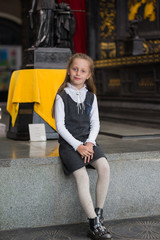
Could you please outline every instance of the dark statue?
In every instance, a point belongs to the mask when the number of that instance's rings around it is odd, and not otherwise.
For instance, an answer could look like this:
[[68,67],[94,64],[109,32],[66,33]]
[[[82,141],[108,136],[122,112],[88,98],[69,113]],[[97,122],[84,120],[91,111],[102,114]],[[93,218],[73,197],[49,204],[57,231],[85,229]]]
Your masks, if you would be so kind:
[[55,4],[55,0],[33,0],[31,9],[29,10],[30,26],[32,31],[33,37],[33,42],[32,47],[36,47],[34,48],[41,47],[67,47],[72,49],[73,51],[73,43],[72,38],[74,34],[75,30],[75,20],[74,15],[71,10],[68,4],[63,2],[59,4]]
[[132,39],[139,38],[138,31],[139,24],[142,20],[141,16],[138,15],[134,20],[130,21],[129,26],[129,34]]
[[[71,55],[72,45],[72,37],[74,33],[75,27],[75,21],[73,13],[70,9],[69,5],[65,3],[56,4],[56,0],[31,0],[30,4],[32,5],[29,12],[30,27],[28,28],[30,37],[30,43],[27,49],[24,50],[23,57],[23,62],[22,69],[66,69],[66,63]],[[41,123],[45,124],[46,132],[47,139],[57,139],[58,136],[54,129],[47,124],[40,116],[33,111],[34,105],[33,103],[20,103],[20,109],[29,109],[30,113],[24,117],[18,114],[16,123],[13,128],[10,121],[9,130],[7,134],[8,138],[19,140],[29,140],[29,135],[28,124],[33,123]],[[44,81],[48,81],[47,80],[44,75]],[[54,80],[54,77],[52,81],[56,81],[56,75]]]
[[54,17],[54,11],[56,7],[55,0],[33,0],[32,3],[32,7],[29,12],[30,20],[30,24],[32,31],[33,29],[34,41],[33,46],[36,47],[52,47],[54,44],[54,36],[53,38],[54,30],[54,21],[53,23]]
[[68,47],[72,49],[73,49],[73,43],[72,39],[75,32],[76,23],[75,20],[74,15],[70,8],[70,7],[67,3],[63,3],[63,2],[59,4],[55,15],[55,29],[56,43],[56,47]]
[[143,53],[143,43],[144,39],[140,37],[139,36],[138,30],[139,24],[142,20],[141,16],[138,15],[134,20],[130,21],[129,22],[129,29],[128,27],[129,33],[129,38],[125,41],[124,42],[124,46],[126,55],[142,55]]

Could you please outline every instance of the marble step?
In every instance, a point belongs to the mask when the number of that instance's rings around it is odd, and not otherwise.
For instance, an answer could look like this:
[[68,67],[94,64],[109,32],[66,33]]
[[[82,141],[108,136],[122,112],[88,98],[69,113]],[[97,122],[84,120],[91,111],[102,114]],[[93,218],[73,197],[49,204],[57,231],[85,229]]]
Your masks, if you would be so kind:
[[100,117],[102,120],[119,121],[126,123],[140,125],[154,127],[160,127],[160,104],[150,104],[138,103],[132,102],[134,103],[126,102],[116,102],[100,101],[99,104]]

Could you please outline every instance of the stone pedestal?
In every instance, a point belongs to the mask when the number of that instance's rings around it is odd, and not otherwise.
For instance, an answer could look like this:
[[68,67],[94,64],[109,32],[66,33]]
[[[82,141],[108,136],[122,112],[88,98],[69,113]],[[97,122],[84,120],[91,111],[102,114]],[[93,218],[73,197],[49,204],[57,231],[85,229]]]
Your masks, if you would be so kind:
[[66,64],[68,60],[71,55],[71,50],[68,48],[29,48],[25,50],[24,49],[23,62],[23,69],[33,69],[31,68],[40,69],[64,69],[66,68]]
[[136,39],[132,39],[130,40],[124,41],[125,55],[133,56],[137,55],[141,55],[144,54],[143,49],[143,43],[144,39],[138,38],[134,38]]
[[[24,51],[23,64],[23,69],[66,69],[66,65],[68,60],[71,55],[71,50],[68,48],[30,48]],[[7,135],[8,138],[10,138],[18,140],[29,140],[29,133],[28,124],[34,123],[43,123],[45,124],[46,134],[47,139],[58,139],[58,135],[56,131],[37,114],[34,112],[33,107],[34,103],[20,103],[18,116],[17,117],[16,122],[14,127],[12,127],[11,121],[10,119],[9,129]]]
[[11,139],[20,140],[28,140],[30,139],[29,132],[28,124],[36,124],[43,123],[45,126],[46,134],[46,138],[49,139],[58,139],[58,133],[44,120],[33,110],[34,106],[34,104],[32,103],[21,103],[19,106],[19,110],[15,125],[13,128],[11,121],[11,119],[10,117],[9,129],[7,133],[7,137]]
[[19,110],[17,118],[15,124],[15,126],[13,127],[11,122],[11,118],[10,117],[9,128],[7,133],[7,137],[12,139],[19,140],[29,140],[29,133],[28,124],[31,124],[33,120],[33,103],[20,103],[19,106]]

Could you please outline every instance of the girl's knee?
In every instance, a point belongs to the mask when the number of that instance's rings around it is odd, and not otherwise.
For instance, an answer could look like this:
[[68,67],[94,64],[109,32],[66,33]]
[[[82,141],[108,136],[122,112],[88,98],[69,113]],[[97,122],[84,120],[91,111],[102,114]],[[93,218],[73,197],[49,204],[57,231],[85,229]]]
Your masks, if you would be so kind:
[[110,171],[110,167],[106,158],[104,157],[101,158],[96,161],[92,163],[92,165],[97,171],[99,176],[104,175],[109,175]]
[[109,175],[110,173],[110,167],[107,161],[106,162],[103,167],[102,169],[104,173],[104,174]]
[[110,173],[110,167],[106,158],[102,158],[104,159],[100,159],[101,162],[99,170],[100,175],[109,175]]

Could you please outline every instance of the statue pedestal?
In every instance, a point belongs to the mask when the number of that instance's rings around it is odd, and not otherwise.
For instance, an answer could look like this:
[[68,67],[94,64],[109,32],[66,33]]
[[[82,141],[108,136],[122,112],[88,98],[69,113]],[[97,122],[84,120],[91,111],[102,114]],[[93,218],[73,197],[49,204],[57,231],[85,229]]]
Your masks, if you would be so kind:
[[9,129],[7,133],[7,137],[11,139],[20,140],[28,140],[30,139],[29,132],[28,124],[36,124],[43,123],[45,126],[46,134],[46,138],[49,139],[58,139],[58,133],[43,119],[33,110],[34,106],[34,104],[32,103],[20,103],[18,116],[14,127],[13,127],[11,122],[11,118],[10,117]]
[[[24,51],[23,69],[19,71],[25,71],[25,69],[31,69],[32,72],[42,69],[47,69],[45,70],[51,69],[56,70],[57,68],[59,72],[63,72],[66,67],[68,60],[71,55],[71,50],[67,48],[39,48],[35,49],[31,48]],[[15,125],[13,128],[12,124],[10,119],[9,129],[6,137],[18,140],[29,140],[29,133],[28,124],[35,123],[33,124],[40,123],[45,123],[46,135],[47,139],[58,139],[58,135],[56,131],[43,119],[33,110],[34,102],[30,102],[30,98],[29,101],[19,101],[19,110]],[[56,92],[60,85],[63,80],[63,75],[58,80],[58,76],[55,72],[50,78],[50,80],[46,79],[46,75],[44,75],[44,83],[42,79],[44,86],[42,90],[47,91],[48,84],[51,84],[50,89],[54,88],[53,89],[52,93],[47,93],[53,95],[53,96],[48,96],[48,101],[50,100],[47,104],[50,104],[51,107],[53,103],[53,100],[51,104],[51,98],[52,99],[55,91]],[[32,84],[32,79],[39,77],[36,75],[27,81],[31,80],[31,86]],[[46,99],[43,99],[40,95],[41,103],[46,101]],[[23,76],[20,77],[24,79],[18,80],[19,81],[26,81]],[[26,84],[22,83],[22,85],[24,89]],[[37,91],[32,89],[30,96],[32,95],[32,91]],[[53,84],[55,80],[55,85]],[[20,99],[20,96],[17,97]],[[52,81],[53,78],[53,83]]]
[[46,69],[65,69],[69,58],[71,55],[71,50],[68,48],[43,48],[39,47],[41,48],[29,48],[25,50],[24,49],[23,62],[23,69]]
[[29,131],[28,124],[34,123],[33,122],[33,103],[20,103],[19,106],[19,110],[15,125],[13,127],[11,122],[11,118],[10,116],[9,128],[7,133],[7,137],[11,139],[20,140],[28,140],[30,139],[29,135]]
[[124,41],[125,55],[135,56],[136,55],[140,55],[144,54],[143,49],[143,43],[144,39],[140,38],[135,38],[133,39],[129,39],[131,40]]

